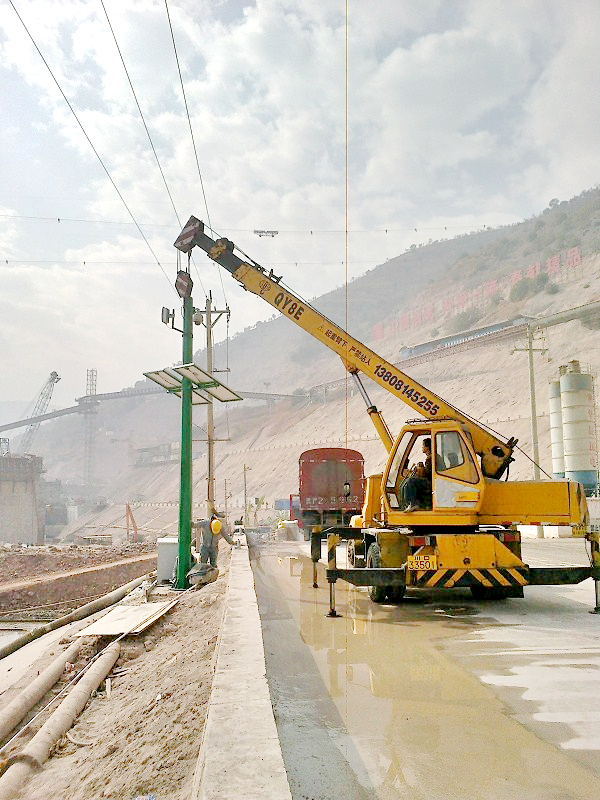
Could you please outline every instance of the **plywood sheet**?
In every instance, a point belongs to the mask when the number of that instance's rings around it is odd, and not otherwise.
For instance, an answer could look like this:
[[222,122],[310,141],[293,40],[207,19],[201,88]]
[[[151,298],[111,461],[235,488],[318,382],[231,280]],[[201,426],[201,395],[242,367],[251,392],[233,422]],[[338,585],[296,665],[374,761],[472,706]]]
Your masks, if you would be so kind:
[[78,632],[75,636],[115,636],[125,633],[137,634],[143,631],[163,615],[179,601],[177,599],[171,602],[157,603],[146,603],[139,605],[124,605],[115,607],[100,619]]

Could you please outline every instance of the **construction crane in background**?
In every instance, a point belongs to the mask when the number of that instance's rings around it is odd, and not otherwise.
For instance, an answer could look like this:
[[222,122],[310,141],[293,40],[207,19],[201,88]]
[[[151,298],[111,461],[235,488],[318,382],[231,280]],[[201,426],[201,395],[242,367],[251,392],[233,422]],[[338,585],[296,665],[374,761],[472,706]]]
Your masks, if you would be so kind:
[[[48,407],[53,391],[55,384],[61,379],[56,371],[52,371],[48,379],[42,389],[38,397],[33,411],[28,417],[35,418],[45,413]],[[39,421],[30,423],[27,427],[19,446],[19,453],[23,454],[29,453],[38,429],[40,425]]]

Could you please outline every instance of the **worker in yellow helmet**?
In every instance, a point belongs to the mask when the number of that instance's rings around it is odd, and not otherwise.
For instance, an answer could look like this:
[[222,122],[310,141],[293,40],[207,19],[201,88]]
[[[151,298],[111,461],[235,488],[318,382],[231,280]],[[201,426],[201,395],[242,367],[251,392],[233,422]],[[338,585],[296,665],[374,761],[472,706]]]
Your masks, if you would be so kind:
[[200,562],[209,564],[217,568],[218,539],[222,537],[231,545],[235,547],[236,543],[230,536],[226,528],[225,522],[222,516],[216,512],[213,512],[209,520],[200,520],[194,524],[194,527],[200,528],[201,533],[200,554]]

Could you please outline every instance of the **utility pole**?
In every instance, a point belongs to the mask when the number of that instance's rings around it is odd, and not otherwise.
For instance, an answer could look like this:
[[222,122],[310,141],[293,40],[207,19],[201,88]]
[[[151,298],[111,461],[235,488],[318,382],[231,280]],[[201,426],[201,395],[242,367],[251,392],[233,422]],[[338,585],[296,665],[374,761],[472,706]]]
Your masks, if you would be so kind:
[[224,512],[225,524],[228,525],[228,500],[231,496],[231,493],[228,493],[227,488],[227,479],[224,479]]
[[534,350],[533,345],[533,333],[532,328],[529,324],[527,327],[527,347],[528,355],[529,377],[530,401],[531,426],[532,446],[532,450],[534,465],[534,480],[539,480],[540,476],[539,459],[538,431],[537,426],[537,413],[535,387],[535,379],[533,355]]
[[246,475],[247,471],[252,469],[244,464],[243,466],[244,484],[244,526],[247,527],[249,523],[248,522],[248,514],[247,491],[247,484]]
[[[528,324],[527,329],[527,344],[526,348],[514,348],[513,352],[521,352],[526,349],[528,356],[529,378],[530,409],[532,450],[534,480],[540,480],[539,453],[537,419],[537,412],[535,386],[535,377],[533,355],[534,352],[546,353],[546,348],[533,348],[534,332],[532,326]],[[537,532],[537,538],[544,538],[543,526],[536,526]]]
[[[224,310],[212,309],[212,292],[206,298],[205,311],[196,310],[194,314],[194,322],[198,325],[204,325],[206,329],[206,370],[209,375],[213,376],[213,344],[212,329],[223,314],[229,316],[230,312],[228,307]],[[207,511],[208,518],[216,510],[215,505],[214,445],[215,441],[214,432],[214,417],[213,404],[209,403],[207,407]]]

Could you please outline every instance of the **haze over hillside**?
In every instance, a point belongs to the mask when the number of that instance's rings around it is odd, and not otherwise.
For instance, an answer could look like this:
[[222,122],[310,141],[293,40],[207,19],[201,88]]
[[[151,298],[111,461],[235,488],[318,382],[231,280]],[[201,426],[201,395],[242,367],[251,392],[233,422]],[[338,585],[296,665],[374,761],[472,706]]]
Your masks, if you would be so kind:
[[[398,361],[401,347],[460,330],[525,315],[535,317],[600,300],[600,190],[593,189],[568,202],[553,201],[542,214],[524,223],[411,249],[340,289],[311,301],[317,309],[342,325],[352,334],[389,360]],[[244,464],[252,470],[246,473],[251,496],[284,497],[297,490],[297,457],[305,448],[327,444],[347,444],[364,452],[368,472],[381,469],[385,454],[373,430],[361,398],[352,395],[352,384],[321,396],[324,402],[312,403],[300,396],[310,388],[346,377],[341,360],[287,320],[278,317],[254,327],[216,347],[215,359],[221,380],[235,390],[298,395],[269,407],[254,400],[217,407],[217,499],[223,496],[225,479],[234,503],[243,493]],[[178,442],[180,435],[179,403],[173,397],[153,396],[101,403],[97,419],[95,471],[103,493],[121,502],[136,496],[152,500],[177,500],[179,474],[175,449],[170,464],[130,468],[139,449]],[[409,369],[409,374],[447,400],[508,436],[518,436],[525,450],[531,450],[527,358],[509,343],[476,349]],[[596,369],[600,366],[598,324],[593,320],[584,326],[578,320],[549,330],[536,357],[541,466],[550,472],[546,383],[567,360],[578,359]],[[43,456],[49,477],[81,484],[84,450],[84,422],[76,415],[41,425],[35,444],[35,453]],[[194,410],[194,474],[197,498],[206,497],[204,410]],[[368,382],[368,390],[394,432],[413,412],[388,393]],[[531,464],[522,456],[512,474],[529,476]],[[195,344],[200,345],[205,329],[196,327]],[[203,366],[206,354],[199,349],[195,360]],[[293,290],[293,273],[283,277]],[[102,392],[102,376],[98,374],[98,391]],[[240,291],[226,273],[233,291]]]

